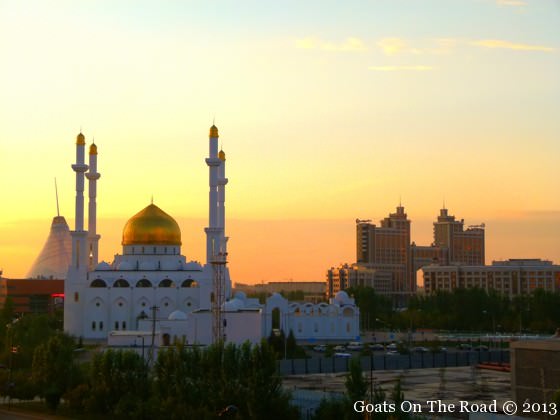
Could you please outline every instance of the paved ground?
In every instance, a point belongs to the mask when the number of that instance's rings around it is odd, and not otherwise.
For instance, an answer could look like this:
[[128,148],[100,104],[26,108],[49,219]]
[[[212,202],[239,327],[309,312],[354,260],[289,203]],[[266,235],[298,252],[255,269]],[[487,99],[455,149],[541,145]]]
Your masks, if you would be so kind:
[[[510,373],[478,369],[471,367],[450,367],[439,369],[421,369],[390,371],[372,371],[373,382],[381,386],[388,395],[396,382],[400,377],[405,399],[425,405],[426,401],[439,399],[446,403],[457,403],[461,400],[472,402],[487,402],[495,399],[500,403],[511,399],[511,384]],[[334,374],[318,374],[285,376],[283,380],[284,386],[289,389],[302,389],[329,392],[344,392],[345,373],[340,373]],[[370,379],[369,372],[364,372],[368,380]]]

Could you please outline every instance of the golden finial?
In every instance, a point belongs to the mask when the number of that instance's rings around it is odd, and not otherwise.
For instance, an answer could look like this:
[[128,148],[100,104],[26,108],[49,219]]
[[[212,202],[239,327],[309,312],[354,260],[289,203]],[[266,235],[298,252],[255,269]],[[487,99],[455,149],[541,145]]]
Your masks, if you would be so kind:
[[218,138],[219,136],[218,132],[218,128],[214,125],[213,124],[210,128],[209,137],[212,138]]
[[85,138],[80,129],[80,133],[77,135],[76,142],[77,145],[85,145]]
[[225,161],[226,160],[226,156],[224,151],[222,150],[221,149],[218,155],[218,156],[221,161]]
[[97,145],[96,147],[95,143],[93,138],[93,143],[90,145],[89,152],[90,155],[97,155]]

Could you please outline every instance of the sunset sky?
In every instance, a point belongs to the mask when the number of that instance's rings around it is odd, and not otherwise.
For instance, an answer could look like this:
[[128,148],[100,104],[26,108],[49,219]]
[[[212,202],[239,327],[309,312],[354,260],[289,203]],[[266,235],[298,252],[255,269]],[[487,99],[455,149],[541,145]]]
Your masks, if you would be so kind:
[[0,1],[0,265],[6,277],[23,277],[44,243],[56,209],[53,180],[58,179],[61,212],[73,229],[75,138],[81,128],[89,145],[94,137],[99,153],[98,209],[101,259],[110,260],[120,249],[120,235],[127,219],[149,204],[152,194],[155,203],[178,220],[183,232],[183,250],[188,259],[203,260],[208,207],[208,129],[214,118],[227,159],[227,223],[232,281],[248,283],[273,280],[323,280],[327,267],[355,260],[355,218],[368,218],[377,223],[402,201],[412,222],[412,238],[419,244],[430,244],[432,224],[444,199],[449,210],[467,224],[487,223],[487,259],[538,257],[560,262],[560,2],[553,0],[507,0],[231,1]]

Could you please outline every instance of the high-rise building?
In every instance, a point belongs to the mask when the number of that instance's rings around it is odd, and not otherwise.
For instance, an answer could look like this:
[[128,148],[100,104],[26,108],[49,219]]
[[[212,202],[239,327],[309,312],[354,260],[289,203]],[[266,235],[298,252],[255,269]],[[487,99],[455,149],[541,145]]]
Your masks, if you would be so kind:
[[[350,287],[349,276],[351,271],[356,271],[373,270],[378,278],[391,278],[391,291],[397,303],[403,303],[401,298],[416,292],[416,274],[420,268],[434,263],[446,265],[453,264],[476,265],[485,265],[485,237],[484,224],[464,228],[464,221],[455,219],[445,207],[440,210],[440,214],[434,224],[434,242],[428,246],[417,245],[411,241],[411,222],[407,217],[403,206],[399,205],[394,212],[382,220],[378,227],[369,220],[356,219],[356,263],[351,266],[352,270],[347,269],[344,265],[327,270],[326,296],[332,297],[338,291]],[[373,273],[366,274],[373,279]],[[371,280],[370,284],[379,284]]]
[[445,207],[440,210],[440,214],[434,224],[434,245],[443,249],[447,249],[448,256],[447,257],[448,262],[452,264],[481,265],[485,264],[485,224],[470,226],[465,230],[464,227],[464,220],[456,220],[454,216],[448,214],[448,210]]
[[410,246],[410,223],[402,205],[399,205],[394,213],[383,219],[378,227],[369,220],[357,220],[357,265],[370,269],[382,270],[392,273],[392,292],[397,293],[413,293],[415,289],[415,282],[412,277]]

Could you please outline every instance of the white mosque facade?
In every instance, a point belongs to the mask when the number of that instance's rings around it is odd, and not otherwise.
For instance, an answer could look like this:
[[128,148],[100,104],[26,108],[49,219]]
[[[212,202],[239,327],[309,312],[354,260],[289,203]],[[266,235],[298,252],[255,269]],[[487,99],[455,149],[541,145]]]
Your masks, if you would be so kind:
[[[176,337],[190,343],[208,344],[212,342],[212,309],[214,270],[212,262],[216,255],[227,255],[227,237],[225,233],[225,190],[228,180],[225,176],[225,153],[218,150],[218,128],[211,126],[209,138],[209,156],[206,160],[209,170],[209,223],[206,229],[206,262],[189,261],[181,252],[181,230],[174,219],[152,203],[131,218],[124,227],[122,238],[122,254],[118,254],[111,263],[98,261],[99,236],[96,230],[96,184],[101,175],[97,171],[97,146],[93,143],[89,149],[89,162],[85,162],[85,138],[80,132],[76,142],[76,162],[72,167],[76,175],[75,229],[71,231],[72,245],[72,257],[65,283],[64,327],[66,332],[85,339],[109,340],[113,337],[136,339],[142,331],[151,331],[156,326],[162,344],[167,345]],[[327,303],[314,304],[290,302],[277,294],[271,295],[263,305],[239,292],[232,298],[229,271],[226,265],[223,274],[226,300],[222,308],[224,340],[239,343],[246,341],[257,342],[262,338],[269,336],[274,329],[282,329],[287,334],[292,331],[298,340],[355,340],[359,334],[359,311],[353,300],[342,291]],[[88,182],[88,230],[84,226],[84,189],[86,178]]]

